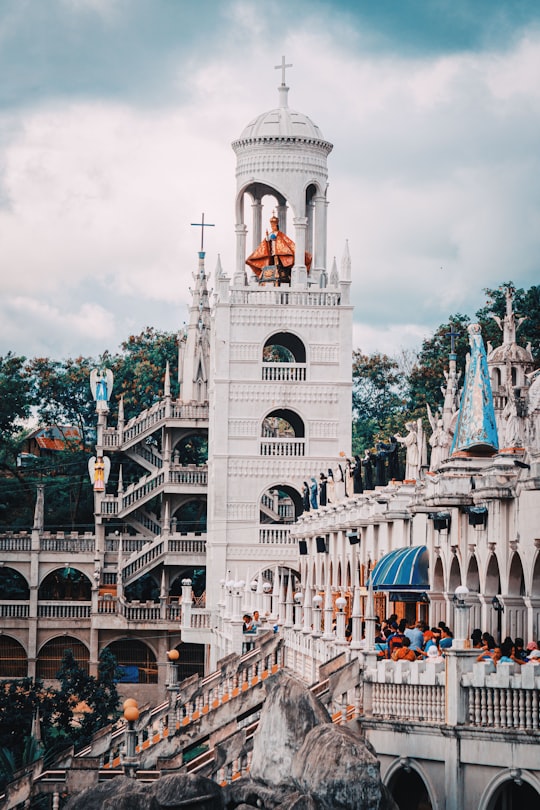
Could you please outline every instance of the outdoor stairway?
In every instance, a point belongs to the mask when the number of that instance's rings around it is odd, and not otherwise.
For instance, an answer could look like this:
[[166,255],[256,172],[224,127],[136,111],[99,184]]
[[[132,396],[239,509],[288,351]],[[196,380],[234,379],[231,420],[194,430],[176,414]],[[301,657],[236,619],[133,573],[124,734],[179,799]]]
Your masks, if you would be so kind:
[[103,435],[103,443],[106,450],[128,450],[149,437],[165,425],[171,426],[200,427],[207,425],[209,410],[207,404],[193,403],[172,402],[167,397],[156,403],[150,408],[117,428],[107,427]]
[[[187,536],[183,537],[164,535],[159,535],[154,539],[138,550],[132,553],[122,566],[122,582],[124,587],[133,582],[143,574],[149,572],[164,562],[168,564],[180,563],[185,564],[189,559],[189,563],[195,565],[205,565],[206,543],[202,536]],[[175,561],[170,557],[176,557]]]

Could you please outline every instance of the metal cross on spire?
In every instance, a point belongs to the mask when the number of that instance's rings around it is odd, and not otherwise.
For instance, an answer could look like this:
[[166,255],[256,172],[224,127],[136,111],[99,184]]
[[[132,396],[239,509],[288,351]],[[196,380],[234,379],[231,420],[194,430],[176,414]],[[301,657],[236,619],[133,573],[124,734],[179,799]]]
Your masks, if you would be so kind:
[[453,325],[451,325],[451,331],[445,334],[446,337],[450,337],[451,341],[451,353],[455,355],[455,340],[461,333],[456,330],[455,329]]
[[215,225],[210,223],[205,223],[204,217],[204,213],[202,213],[201,218],[201,223],[191,223],[192,226],[196,226],[201,227],[201,244],[200,253],[204,252],[204,229],[207,227],[215,227]]
[[281,69],[282,73],[282,79],[281,83],[284,87],[286,83],[286,69],[294,66],[291,64],[286,64],[286,60],[285,56],[282,56],[282,60],[281,64],[274,67],[274,69]]

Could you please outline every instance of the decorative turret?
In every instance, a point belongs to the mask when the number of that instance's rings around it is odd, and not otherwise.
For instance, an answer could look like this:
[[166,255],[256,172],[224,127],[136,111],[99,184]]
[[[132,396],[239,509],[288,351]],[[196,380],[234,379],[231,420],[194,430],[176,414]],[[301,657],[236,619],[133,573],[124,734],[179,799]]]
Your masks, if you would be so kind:
[[187,328],[187,334],[182,354],[182,365],[181,398],[184,402],[194,401],[203,402],[208,400],[208,381],[210,338],[210,311],[209,298],[205,268],[205,253],[201,250],[199,254],[198,272],[193,275],[196,284],[192,292],[192,302],[189,312],[189,322]]
[[451,453],[463,452],[467,455],[490,455],[498,451],[498,440],[493,401],[485,351],[481,334],[481,328],[479,324],[470,324],[468,328],[471,351],[468,360],[456,429],[454,436]]
[[[328,178],[327,157],[333,148],[310,118],[288,107],[288,88],[285,83],[285,72],[288,67],[283,56],[282,64],[275,68],[282,70],[282,82],[278,89],[278,107],[262,114],[250,122],[232,146],[237,156],[237,183],[236,216],[237,252],[234,286],[243,286],[246,281],[245,261],[248,252],[254,252],[263,239],[262,201],[267,195],[275,198],[275,209],[281,233],[288,234],[295,246],[295,260],[290,279],[291,287],[302,287],[320,284],[320,277],[326,270],[327,201],[326,196]],[[251,247],[247,250],[247,227],[245,223],[244,201],[246,193],[252,199]],[[291,208],[293,228],[287,228],[287,208]],[[309,273],[305,260],[306,252],[314,258]]]
[[507,287],[505,292],[506,300],[506,311],[503,320],[496,315],[492,316],[503,333],[503,343],[494,349],[489,347],[487,358],[494,400],[494,405],[501,447],[510,448],[522,445],[524,426],[521,422],[526,410],[526,397],[529,386],[529,376],[535,366],[530,346],[522,347],[517,343],[516,334],[525,317],[516,318],[513,308],[514,287]]

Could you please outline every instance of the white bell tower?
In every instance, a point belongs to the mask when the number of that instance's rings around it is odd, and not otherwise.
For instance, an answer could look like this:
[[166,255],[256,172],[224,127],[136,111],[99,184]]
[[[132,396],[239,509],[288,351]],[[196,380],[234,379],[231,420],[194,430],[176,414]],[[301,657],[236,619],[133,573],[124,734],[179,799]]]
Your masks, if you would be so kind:
[[[247,601],[249,588],[261,587],[278,567],[298,569],[298,545],[290,537],[290,526],[303,511],[302,488],[351,453],[352,337],[352,308],[350,304],[350,259],[346,249],[340,276],[335,266],[327,273],[327,157],[333,147],[307,116],[289,109],[284,59],[278,107],[255,118],[232,145],[237,157],[236,232],[236,262],[232,280],[221,269],[216,273],[212,314],[211,343],[207,549],[207,603],[210,608],[218,604],[221,580],[245,583]],[[265,197],[270,197],[269,212],[276,211],[280,229],[294,244],[294,262],[287,279],[263,284],[245,260],[263,239],[262,211]],[[246,199],[252,200],[249,226],[245,221]],[[309,273],[304,257],[307,251],[312,257]]]

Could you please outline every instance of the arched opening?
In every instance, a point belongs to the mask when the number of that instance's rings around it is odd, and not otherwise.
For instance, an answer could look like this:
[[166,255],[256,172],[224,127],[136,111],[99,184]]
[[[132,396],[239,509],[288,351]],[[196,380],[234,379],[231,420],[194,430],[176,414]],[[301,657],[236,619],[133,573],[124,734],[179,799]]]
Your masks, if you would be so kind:
[[475,555],[473,555],[470,559],[467,572],[466,585],[471,593],[479,593],[480,589],[480,585],[478,565]]
[[154,684],[158,682],[158,668],[155,655],[152,651],[144,642],[131,638],[126,638],[111,643],[107,647],[115,657],[119,666],[124,670],[118,682],[125,683]]
[[2,567],[0,570],[0,600],[4,600],[8,601],[15,600],[29,600],[29,587],[27,581],[23,575],[15,569],[8,567]]
[[147,573],[125,587],[124,592],[125,599],[130,602],[137,601],[146,602],[150,601],[159,603],[160,591],[159,585],[151,574]]
[[439,593],[443,593],[444,589],[444,573],[442,560],[439,556],[435,563],[434,569],[433,580],[433,592]]
[[454,556],[451,564],[449,576],[448,591],[452,594],[461,583],[461,573],[460,566],[458,558]]
[[305,429],[304,422],[298,414],[288,409],[276,409],[268,414],[262,421],[261,436],[267,438],[281,439],[294,437],[301,438],[305,438]]
[[207,502],[205,498],[199,498],[186,501],[176,510],[171,521],[173,533],[188,534],[193,533],[199,535],[207,532]]
[[259,506],[260,520],[261,524],[292,524],[301,515],[303,510],[302,497],[294,488],[287,485],[277,485],[266,490],[261,498]]
[[484,590],[485,594],[491,596],[501,593],[501,588],[500,575],[498,563],[496,556],[493,553],[490,557],[486,573],[486,582]]
[[501,384],[501,372],[499,368],[492,368],[492,387],[494,393],[500,388]]
[[61,667],[62,661],[66,652],[70,649],[76,661],[80,668],[88,674],[89,668],[89,651],[85,644],[73,637],[65,635],[56,637],[48,641],[41,649],[37,657],[36,664],[36,674],[37,678],[46,679],[55,679]]
[[174,462],[183,465],[192,465],[201,466],[206,464],[208,460],[208,438],[207,433],[193,433],[183,437],[174,448],[173,455]]
[[27,676],[28,662],[26,653],[22,645],[16,640],[8,636],[0,635],[0,677],[5,678],[23,678]]
[[192,583],[192,591],[195,598],[199,599],[204,595],[206,588],[206,568],[186,567],[177,575],[171,584],[169,591],[169,597],[180,597],[182,594],[182,579],[190,579]]
[[508,584],[508,595],[513,596],[524,596],[526,592],[525,587],[525,581],[522,563],[518,553],[514,553],[511,563]]
[[540,796],[533,786],[524,781],[519,783],[511,779],[499,786],[487,806],[487,810],[524,810],[524,808],[532,808],[540,806]]
[[73,601],[91,601],[91,583],[87,576],[80,571],[67,566],[54,571],[47,575],[41,584],[39,589],[38,596],[40,600]]
[[411,768],[401,768],[391,777],[388,787],[393,798],[400,810],[432,810],[432,805],[428,790],[422,778],[418,772]]
[[295,335],[289,332],[278,332],[267,339],[263,348],[262,359],[264,363],[306,363],[306,351],[305,346],[301,339]]
[[540,553],[538,553],[535,560],[533,571],[531,587],[531,595],[534,599],[540,597]]

